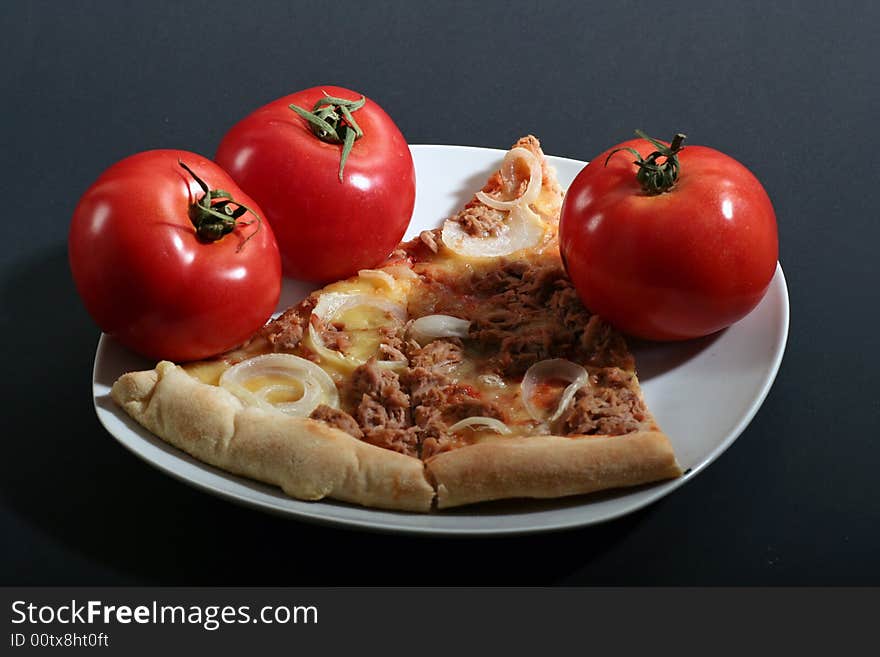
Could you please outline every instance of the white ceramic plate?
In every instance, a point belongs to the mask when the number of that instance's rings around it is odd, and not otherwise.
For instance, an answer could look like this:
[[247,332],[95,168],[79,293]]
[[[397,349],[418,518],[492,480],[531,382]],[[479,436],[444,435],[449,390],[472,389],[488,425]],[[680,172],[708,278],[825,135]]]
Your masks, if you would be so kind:
[[[116,408],[108,394],[114,380],[126,371],[153,367],[104,335],[98,343],[93,378],[94,401],[99,420],[119,442],[150,464],[194,486],[244,504],[304,520],[376,530],[413,533],[477,535],[540,532],[592,524],[622,516],[655,501],[691,479],[716,458],[742,433],[765,399],[780,365],[788,333],[789,314],[788,295],[782,270],[778,267],[765,299],[749,316],[716,336],[684,343],[634,346],[636,362],[647,403],[671,440],[680,463],[689,472],[683,477],[660,484],[590,496],[544,501],[506,501],[428,515],[374,510],[333,502],[304,502],[286,497],[279,489],[225,473],[192,458],[150,434]],[[499,164],[505,151],[470,147],[422,145],[412,147],[418,182],[415,210],[407,237],[436,226],[465,203]],[[586,163],[550,156],[562,185],[566,188]],[[284,309],[310,292],[310,286],[286,280],[279,308]]]

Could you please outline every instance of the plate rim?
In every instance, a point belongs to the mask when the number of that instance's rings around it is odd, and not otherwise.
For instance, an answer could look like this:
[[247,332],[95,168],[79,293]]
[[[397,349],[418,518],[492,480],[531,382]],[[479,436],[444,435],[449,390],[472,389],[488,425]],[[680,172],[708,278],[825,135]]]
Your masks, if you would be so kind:
[[[466,527],[395,524],[383,518],[370,519],[370,515],[388,515],[424,520],[439,515],[378,510],[322,499],[321,504],[339,505],[352,509],[366,518],[345,518],[324,515],[320,506],[316,510],[292,508],[267,500],[256,499],[236,491],[217,487],[210,482],[191,477],[172,465],[181,460],[225,481],[237,484],[248,480],[197,460],[182,451],[167,463],[148,454],[153,444],[145,434],[149,433],[117,408],[115,413],[99,405],[97,377],[109,337],[102,332],[97,343],[92,372],[92,401],[98,419],[105,431],[130,452],[153,467],[177,480],[202,491],[240,505],[296,520],[339,528],[353,528],[381,533],[447,536],[501,536],[556,532],[608,522],[643,509],[681,487],[715,461],[742,435],[762,406],[778,375],[787,345],[790,325],[790,303],[787,282],[781,265],[778,261],[768,291],[775,285],[780,293],[780,320],[775,337],[774,355],[770,370],[751,406],[725,438],[704,458],[678,478],[636,489],[649,492],[640,499],[598,518],[575,517],[549,524],[488,527]],[[503,157],[506,150],[476,146],[444,144],[410,144],[410,150],[442,149],[451,151],[472,150]],[[108,425],[109,415],[132,426],[133,434],[140,440],[134,441],[116,434]],[[587,162],[565,157],[547,155],[551,165],[559,163],[580,167],[586,166]],[[290,498],[282,501],[306,505],[315,503]]]

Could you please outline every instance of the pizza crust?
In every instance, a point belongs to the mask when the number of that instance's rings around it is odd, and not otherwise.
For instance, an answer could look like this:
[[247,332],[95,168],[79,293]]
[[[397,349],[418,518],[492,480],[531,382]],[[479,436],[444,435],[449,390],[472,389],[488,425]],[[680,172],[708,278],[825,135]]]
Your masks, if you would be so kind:
[[619,436],[536,436],[504,438],[480,443],[435,455],[426,461],[427,470],[437,490],[437,504],[440,509],[486,501],[510,498],[551,498],[582,494],[613,488],[633,486],[679,476],[682,471],[675,458],[672,447],[666,435],[659,431],[643,431]]
[[111,390],[111,397],[136,421],[170,444],[217,468],[280,487],[287,495],[304,500],[334,499],[376,508],[428,512],[436,495],[438,509],[507,498],[553,498],[633,486],[679,476],[681,472],[668,439],[661,431],[643,431],[620,436],[534,436],[503,438],[471,445],[433,456],[425,462],[366,443],[319,421],[246,407],[227,390],[197,381],[178,366],[164,360],[153,370],[128,373],[118,379]]
[[304,500],[318,500],[326,497],[372,507],[423,512],[430,510],[435,492],[427,480],[423,463],[419,460],[360,441],[346,433],[318,421],[245,407],[236,397],[224,389],[199,382],[173,363],[163,361],[153,370],[124,374],[112,387],[111,396],[131,417],[159,437],[204,462],[229,472],[279,486],[287,495]]
[[111,390],[111,397],[136,421],[170,444],[217,468],[280,487],[287,495],[304,500],[333,499],[376,508],[423,512],[429,511],[436,496],[438,509],[508,498],[553,498],[650,483],[682,474],[667,436],[659,431],[644,431],[618,436],[525,436],[486,441],[435,455],[425,462],[366,443],[319,421],[246,407],[227,390],[197,381],[178,366],[164,360],[153,370],[128,373],[118,379]]

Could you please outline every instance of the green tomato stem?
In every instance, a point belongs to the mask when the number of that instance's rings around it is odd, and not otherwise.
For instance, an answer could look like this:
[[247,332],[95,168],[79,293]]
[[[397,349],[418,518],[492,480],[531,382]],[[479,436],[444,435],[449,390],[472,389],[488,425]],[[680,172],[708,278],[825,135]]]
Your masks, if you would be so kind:
[[[262,223],[261,217],[252,209],[246,205],[235,200],[229,192],[219,189],[214,190],[189,167],[179,159],[178,164],[192,177],[205,193],[196,202],[190,205],[189,213],[190,219],[196,229],[197,234],[200,239],[211,242],[216,241],[234,230],[236,226],[246,226],[257,223],[256,229],[247,236],[241,244],[237,247],[236,252],[240,252],[251,238],[260,230]],[[248,212],[255,217],[255,221],[237,221],[242,216]]]
[[[657,149],[645,158],[634,148],[624,147],[613,150],[606,159],[605,166],[613,155],[624,150],[633,154],[637,158],[633,163],[639,168],[637,178],[643,190],[650,195],[657,195],[669,191],[675,185],[680,173],[680,165],[677,155],[684,147],[683,145],[686,135],[677,132],[669,146],[647,135],[642,130],[635,130],[636,135],[648,141]],[[665,159],[661,164],[656,161],[661,157]]]
[[358,100],[353,101],[329,96],[325,94],[325,97],[318,100],[310,111],[293,104],[289,105],[290,109],[305,120],[316,137],[328,143],[341,143],[342,147],[338,176],[340,182],[343,182],[344,167],[356,140],[365,135],[352,114],[363,107],[366,101],[363,96]]

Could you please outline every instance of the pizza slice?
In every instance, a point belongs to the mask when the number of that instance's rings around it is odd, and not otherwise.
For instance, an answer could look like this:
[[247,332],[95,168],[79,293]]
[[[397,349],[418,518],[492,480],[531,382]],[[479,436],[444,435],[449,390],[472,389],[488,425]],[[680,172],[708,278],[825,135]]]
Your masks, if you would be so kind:
[[558,256],[557,226],[563,193],[535,138],[519,139],[487,183],[459,213],[395,251],[384,265],[322,288],[269,323],[244,346],[214,359],[181,365],[163,361],[153,370],[125,374],[113,385],[112,399],[148,430],[200,460],[224,470],[279,486],[289,495],[306,500],[329,498],[374,507],[423,512],[497,499],[559,497],[653,482],[681,474],[671,446],[646,406],[626,341],[613,328],[582,306]]

